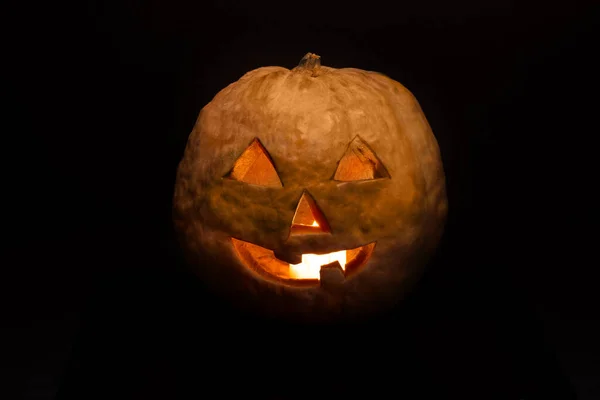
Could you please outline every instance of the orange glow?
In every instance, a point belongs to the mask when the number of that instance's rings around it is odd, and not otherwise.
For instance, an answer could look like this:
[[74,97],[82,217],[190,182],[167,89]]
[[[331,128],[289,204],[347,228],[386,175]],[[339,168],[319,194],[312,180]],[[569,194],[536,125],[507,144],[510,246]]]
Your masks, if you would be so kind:
[[351,249],[342,250],[326,254],[303,254],[301,264],[290,264],[277,258],[272,250],[247,242],[237,239],[231,238],[233,246],[239,258],[245,266],[263,275],[292,285],[303,286],[319,285],[321,266],[338,261],[347,277],[355,273],[366,264],[374,250],[375,242]]
[[366,180],[382,178],[390,178],[389,174],[382,163],[368,145],[357,136],[353,140],[349,145],[345,153],[339,162],[334,176],[334,180],[339,181],[351,181]]
[[339,251],[321,255],[315,254],[302,254],[302,262],[298,264],[290,264],[290,277],[293,279],[319,279],[321,266],[337,261],[338,261],[343,269],[345,269],[346,261],[346,250]]
[[283,187],[283,186],[271,159],[266,150],[256,137],[249,146],[236,161],[232,169],[227,176],[232,179],[251,184],[270,187]]
[[290,235],[294,236],[296,235],[317,234],[330,233],[330,228],[322,212],[312,197],[308,192],[304,191],[297,205],[290,229]]

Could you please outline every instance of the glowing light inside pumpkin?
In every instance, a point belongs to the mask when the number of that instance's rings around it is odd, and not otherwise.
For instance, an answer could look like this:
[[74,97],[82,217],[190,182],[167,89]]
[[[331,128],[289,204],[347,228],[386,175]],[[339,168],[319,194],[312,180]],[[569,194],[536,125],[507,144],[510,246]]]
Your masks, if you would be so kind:
[[347,257],[347,250],[343,250],[326,254],[302,254],[302,262],[298,264],[289,264],[289,273],[291,278],[296,279],[320,279],[320,270],[322,265],[329,264],[338,260],[343,270],[345,268]]
[[331,231],[323,214],[310,194],[306,191],[304,191],[299,201],[291,224],[290,231],[291,236],[311,234],[309,235],[330,233]]
[[356,136],[349,145],[342,158],[341,158],[334,176],[334,180],[343,182],[375,179],[384,178],[389,178],[390,176],[386,168],[369,147],[360,137]]
[[267,274],[272,277],[283,279],[289,284],[295,284],[301,286],[311,286],[320,281],[320,271],[322,266],[338,261],[345,275],[354,273],[362,266],[366,264],[374,250],[375,242],[351,249],[341,250],[326,254],[303,254],[299,264],[291,264],[277,258],[272,250],[242,240],[231,238],[233,246],[239,258],[247,267],[259,272]]

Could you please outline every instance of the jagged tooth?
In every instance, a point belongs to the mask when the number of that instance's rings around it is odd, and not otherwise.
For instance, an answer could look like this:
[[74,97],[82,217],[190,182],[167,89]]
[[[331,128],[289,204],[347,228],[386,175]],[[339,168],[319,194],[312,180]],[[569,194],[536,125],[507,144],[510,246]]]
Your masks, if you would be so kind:
[[322,288],[329,289],[333,289],[338,288],[345,282],[345,277],[343,269],[338,261],[335,261],[329,264],[322,265],[320,271],[320,284]]
[[274,254],[279,260],[292,264],[298,264],[302,262],[302,253],[291,252],[285,251],[275,251]]

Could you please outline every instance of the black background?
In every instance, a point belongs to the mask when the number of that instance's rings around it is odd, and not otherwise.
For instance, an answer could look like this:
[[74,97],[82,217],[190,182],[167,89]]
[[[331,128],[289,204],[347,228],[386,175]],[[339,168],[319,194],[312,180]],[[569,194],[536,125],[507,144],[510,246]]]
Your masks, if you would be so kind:
[[[344,396],[362,391],[372,397],[508,399],[600,398],[597,296],[596,209],[597,63],[598,6],[574,1],[554,5],[503,1],[419,2],[374,2],[358,4],[331,2],[190,3],[149,1],[83,2],[68,5],[21,3],[5,24],[4,92],[8,99],[2,138],[5,248],[2,264],[6,362],[11,380],[9,398],[126,399],[221,397],[242,393],[267,398],[297,394]],[[417,96],[438,140],[446,169],[450,211],[446,233],[439,251],[416,290],[393,314],[356,326],[307,327],[292,326],[240,315],[203,291],[200,284],[182,266],[170,223],[171,203],[176,168],[199,110],[221,89],[252,69],[273,64],[292,68],[308,50],[321,55],[323,65],[380,71],[401,82]]]

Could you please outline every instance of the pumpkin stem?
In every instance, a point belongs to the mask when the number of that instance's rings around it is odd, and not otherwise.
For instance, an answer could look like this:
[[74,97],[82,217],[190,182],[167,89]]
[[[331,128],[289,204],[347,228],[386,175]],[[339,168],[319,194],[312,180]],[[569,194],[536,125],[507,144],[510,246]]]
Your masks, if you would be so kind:
[[320,60],[320,56],[309,52],[301,59],[298,65],[297,69],[302,69],[311,71],[313,77],[318,75],[318,71],[321,64]]

